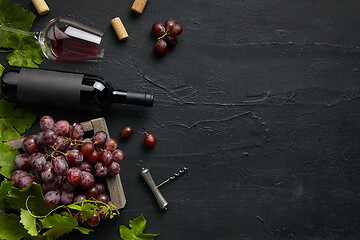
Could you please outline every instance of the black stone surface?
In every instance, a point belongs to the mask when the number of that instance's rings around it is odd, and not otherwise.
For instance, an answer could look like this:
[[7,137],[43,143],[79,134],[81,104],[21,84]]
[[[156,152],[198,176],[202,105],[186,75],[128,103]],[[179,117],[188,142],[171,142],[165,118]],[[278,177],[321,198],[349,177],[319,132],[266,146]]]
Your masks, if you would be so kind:
[[[158,240],[183,239],[360,239],[360,137],[360,100],[359,1],[311,0],[298,1],[199,0],[149,1],[142,15],[138,17],[129,11],[133,1],[47,0],[51,12],[36,19],[33,29],[37,30],[53,17],[62,16],[74,18],[104,31],[107,44],[103,62],[95,64],[68,64],[45,61],[40,68],[95,74],[102,76],[115,87],[136,91],[149,92],[155,94],[155,105],[151,108],[129,106],[114,106],[102,113],[96,113],[32,106],[23,106],[40,116],[51,115],[57,120],[66,119],[72,122],[79,122],[102,116],[106,118],[111,136],[117,139],[126,156],[121,172],[127,203],[120,216],[110,221],[103,221],[89,237],[76,232],[65,235],[62,239],[119,239],[118,227],[143,213],[148,222],[145,232],[160,233]],[[163,58],[156,57],[153,51],[154,37],[151,32],[152,23],[163,22],[171,17],[175,19],[183,26],[183,33],[178,40],[178,45]],[[170,204],[167,211],[160,210],[150,190],[140,175],[140,167],[149,167],[155,181],[159,183],[184,166],[190,167],[189,172],[175,181],[161,187],[161,191]],[[121,18],[130,36],[126,41],[119,43],[109,21],[116,16]],[[139,132],[145,131],[155,134],[157,141],[155,148],[148,150],[143,145],[143,137]],[[121,126],[131,124],[137,130],[129,140],[124,141],[119,138]],[[36,12],[30,1],[17,1],[31,11]],[[6,54],[1,54],[0,63],[5,64]],[[28,133],[38,132],[39,126],[34,126]]]

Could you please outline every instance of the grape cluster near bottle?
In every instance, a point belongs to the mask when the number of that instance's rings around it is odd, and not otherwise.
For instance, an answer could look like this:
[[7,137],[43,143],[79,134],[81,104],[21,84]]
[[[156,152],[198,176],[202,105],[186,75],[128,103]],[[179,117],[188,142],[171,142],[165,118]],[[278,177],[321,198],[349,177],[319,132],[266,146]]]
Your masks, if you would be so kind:
[[[82,125],[78,123],[71,125],[66,121],[62,120],[55,122],[53,118],[49,116],[43,116],[40,121],[40,126],[42,131],[35,135],[26,137],[22,143],[22,148],[24,152],[16,156],[14,160],[17,170],[12,173],[11,179],[16,187],[23,189],[27,187],[32,181],[41,184],[44,197],[45,203],[51,206],[61,205],[66,205],[88,199],[92,199],[108,204],[109,200],[103,181],[107,175],[117,175],[120,171],[120,167],[119,163],[124,160],[124,152],[117,148],[118,142],[114,139],[108,138],[106,133],[102,131],[97,132],[90,138],[84,138],[84,130]],[[87,220],[90,226],[99,224],[95,217],[99,216],[105,218],[106,216],[99,207],[98,215],[96,214]]]

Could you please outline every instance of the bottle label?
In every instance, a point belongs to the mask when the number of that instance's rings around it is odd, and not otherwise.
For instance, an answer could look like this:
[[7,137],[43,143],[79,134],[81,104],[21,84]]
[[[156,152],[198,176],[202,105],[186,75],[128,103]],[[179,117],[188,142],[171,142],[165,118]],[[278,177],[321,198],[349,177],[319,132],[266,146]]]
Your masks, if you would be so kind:
[[30,103],[37,103],[58,106],[68,106],[69,108],[78,107],[80,104],[80,92],[82,80],[84,76],[83,74],[77,74],[43,70],[36,69],[22,68],[18,78],[18,87],[17,92],[18,100]]

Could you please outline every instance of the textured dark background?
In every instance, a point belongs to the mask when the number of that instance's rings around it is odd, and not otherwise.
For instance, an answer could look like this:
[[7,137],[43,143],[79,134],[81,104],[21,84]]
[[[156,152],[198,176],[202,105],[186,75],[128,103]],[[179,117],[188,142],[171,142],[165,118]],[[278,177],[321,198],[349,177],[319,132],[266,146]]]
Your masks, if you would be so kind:
[[[90,73],[102,76],[115,87],[153,93],[157,101],[152,108],[128,106],[113,106],[101,114],[46,107],[24,106],[38,115],[52,115],[57,120],[66,119],[72,122],[79,122],[102,116],[106,118],[111,136],[119,140],[120,147],[127,154],[121,172],[127,203],[120,216],[110,221],[103,221],[89,237],[76,232],[67,235],[62,239],[119,239],[117,228],[143,213],[148,222],[145,232],[161,234],[156,239],[350,239],[360,239],[360,151],[359,147],[360,121],[360,100],[359,1],[343,0],[292,1],[278,0],[184,0],[162,1],[150,0],[141,16],[131,14],[132,0],[113,1],[67,0],[47,0],[51,12],[35,20],[33,29],[38,30],[51,18],[59,16],[71,17],[104,31],[107,44],[104,61],[97,64],[64,64],[45,61],[40,68]],[[156,57],[153,51],[154,37],[151,33],[152,24],[159,21],[163,22],[171,17],[175,19],[183,26],[183,33],[179,38],[178,45],[163,58]],[[161,191],[170,204],[166,212],[160,210],[151,192],[139,174],[141,167],[148,167],[158,184],[184,165],[190,167],[190,171],[177,180],[162,187]],[[141,132],[145,130],[154,134],[158,140],[155,149],[147,150],[143,145],[143,136],[136,132],[127,142],[119,139],[120,128],[128,123]],[[118,42],[109,21],[117,15],[122,19],[131,38],[124,42]],[[31,2],[18,0],[26,8],[35,13]],[[1,54],[0,63],[5,64],[5,55]],[[37,132],[40,128],[36,125],[29,132]]]

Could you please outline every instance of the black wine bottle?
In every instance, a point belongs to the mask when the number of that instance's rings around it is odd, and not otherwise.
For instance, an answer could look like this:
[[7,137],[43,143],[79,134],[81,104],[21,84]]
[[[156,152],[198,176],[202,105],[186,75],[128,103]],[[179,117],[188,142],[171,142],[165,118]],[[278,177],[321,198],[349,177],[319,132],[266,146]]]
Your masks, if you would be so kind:
[[114,103],[133,104],[147,106],[152,106],[154,98],[152,94],[144,93],[138,93],[119,90],[114,89],[100,77],[82,74],[54,71],[34,69],[24,68],[10,68],[4,72],[1,81],[1,90],[2,96],[7,100],[35,104],[39,104],[83,109],[98,110],[103,110],[110,105]]

